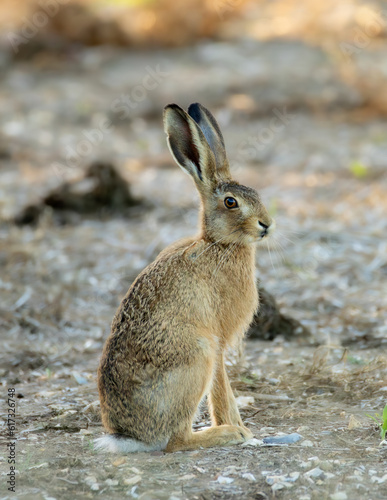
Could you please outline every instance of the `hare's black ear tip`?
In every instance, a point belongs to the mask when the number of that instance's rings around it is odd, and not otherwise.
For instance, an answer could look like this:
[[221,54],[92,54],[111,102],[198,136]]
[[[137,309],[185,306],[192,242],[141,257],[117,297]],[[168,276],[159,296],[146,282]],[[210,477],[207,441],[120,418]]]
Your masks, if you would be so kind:
[[200,114],[200,109],[201,111],[202,106],[200,103],[196,102],[191,104],[190,104],[188,108],[188,114],[196,121],[197,121],[196,118],[198,118]]
[[169,103],[171,104],[167,104],[164,108],[164,110],[166,110],[170,108],[174,108],[179,107],[178,105],[174,103]]
[[177,112],[182,115],[186,114],[185,113],[183,109],[181,107],[174,103],[172,103],[167,105],[166,105],[163,112],[164,116],[169,112],[173,111]]

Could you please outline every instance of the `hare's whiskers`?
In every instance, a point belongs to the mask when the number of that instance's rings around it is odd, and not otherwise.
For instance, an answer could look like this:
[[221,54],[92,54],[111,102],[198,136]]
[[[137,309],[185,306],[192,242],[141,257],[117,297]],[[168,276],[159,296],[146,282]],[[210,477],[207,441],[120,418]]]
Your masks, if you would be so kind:
[[285,261],[285,255],[283,249],[276,240],[272,240],[272,250],[274,251],[280,261]]
[[269,254],[270,259],[273,270],[276,271],[272,258],[271,252],[268,244],[268,242],[266,239],[266,243]]
[[285,250],[282,244],[275,238],[274,237],[271,241],[273,246],[273,250],[280,256],[281,260],[285,261],[286,260],[285,255]]
[[289,231],[282,229],[277,229],[275,233],[276,236],[284,239],[291,242],[291,243],[296,244],[297,242],[298,241],[294,241],[292,238],[288,237],[291,236],[295,238],[297,240],[301,240],[300,236],[297,236],[302,234],[301,232]]

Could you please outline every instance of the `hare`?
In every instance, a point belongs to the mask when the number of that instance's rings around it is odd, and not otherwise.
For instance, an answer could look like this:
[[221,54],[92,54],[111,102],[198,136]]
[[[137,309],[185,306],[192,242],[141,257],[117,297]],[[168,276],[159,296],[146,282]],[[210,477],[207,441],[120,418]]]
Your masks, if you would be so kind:
[[[255,283],[255,243],[267,237],[273,226],[273,222],[255,190],[237,183],[231,177],[222,134],[215,119],[207,109],[198,103],[189,105],[188,113],[174,103],[164,108],[164,125],[170,150],[176,162],[194,181],[200,196],[200,223],[198,236],[175,242],[159,254],[156,260],[143,270],[129,289],[113,319],[111,333],[105,344],[98,372],[98,384],[103,425],[110,434],[96,440],[96,448],[114,452],[164,450],[168,452],[237,444],[252,438],[252,433],[243,425],[227,375],[224,360],[226,350],[242,336],[248,327],[258,306],[258,295]],[[196,432],[192,432],[192,422],[200,404],[206,395],[208,400],[212,423],[212,427]]]

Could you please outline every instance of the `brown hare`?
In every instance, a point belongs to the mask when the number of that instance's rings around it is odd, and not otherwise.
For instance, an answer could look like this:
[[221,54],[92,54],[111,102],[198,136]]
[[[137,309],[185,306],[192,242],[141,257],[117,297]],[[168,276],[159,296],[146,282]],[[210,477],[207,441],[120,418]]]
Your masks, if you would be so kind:
[[[207,109],[196,103],[190,105],[187,113],[174,103],[164,109],[164,124],[170,150],[177,164],[192,177],[200,195],[200,226],[198,236],[178,241],[161,252],[157,259],[141,272],[128,291],[114,317],[111,333],[105,345],[98,373],[98,383],[103,423],[109,434],[96,440],[96,448],[121,453],[156,450],[175,451],[237,444],[252,438],[252,433],[243,425],[227,375],[224,362],[225,351],[246,332],[258,305],[258,295],[255,283],[255,243],[268,235],[273,225],[272,220],[254,189],[240,185],[231,177],[222,134],[215,119]],[[196,432],[192,432],[192,423],[201,401],[207,396],[212,420],[211,428]]]

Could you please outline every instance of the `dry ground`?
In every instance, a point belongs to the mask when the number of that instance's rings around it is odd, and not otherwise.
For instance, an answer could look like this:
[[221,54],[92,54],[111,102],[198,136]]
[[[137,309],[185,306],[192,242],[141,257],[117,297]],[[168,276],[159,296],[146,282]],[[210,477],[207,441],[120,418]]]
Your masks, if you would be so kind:
[[[362,86],[351,85],[333,59],[318,48],[299,41],[202,42],[191,48],[137,53],[111,48],[78,49],[58,58],[46,53],[29,61],[14,62],[6,51],[1,58],[0,131],[0,309],[1,360],[0,369],[2,408],[6,407],[7,387],[17,389],[17,492],[14,496],[5,489],[5,475],[8,471],[5,425],[2,429],[1,468],[1,498],[40,499],[110,498],[177,499],[247,498],[316,499],[382,499],[387,497],[386,450],[368,413],[381,412],[387,400],[386,334],[387,330],[387,241],[386,120]],[[194,231],[198,206],[193,186],[169,158],[161,123],[162,106],[172,101],[185,105],[197,99],[213,110],[222,125],[235,178],[258,189],[278,223],[276,242],[257,251],[257,277],[278,299],[284,310],[310,328],[311,337],[271,342],[247,341],[244,359],[230,361],[230,371],[237,396],[250,396],[250,403],[242,403],[241,414],[258,439],[268,435],[298,432],[303,438],[290,446],[249,446],[171,454],[139,454],[128,457],[97,455],[91,440],[102,433],[97,402],[96,368],[115,308],[139,271],[167,244]],[[112,161],[131,185],[132,193],[144,203],[123,214],[60,215],[47,208],[36,227],[14,225],[13,218],[29,203],[39,203],[42,196],[69,179],[77,178],[93,159]],[[124,116],[112,106],[123,93],[131,94],[149,69],[159,66],[164,73],[157,85]],[[363,61],[376,69],[383,55],[376,51],[357,53],[353,68],[361,80],[369,71]],[[84,152],[72,163],[65,160],[70,148]],[[283,128],[272,129],[271,119],[281,112]],[[108,130],[97,133],[106,118],[114,122]],[[206,425],[208,416],[204,411],[196,426]],[[376,89],[384,77],[375,71]]]

